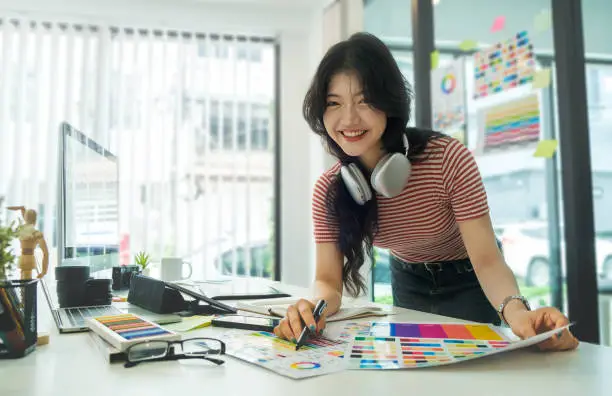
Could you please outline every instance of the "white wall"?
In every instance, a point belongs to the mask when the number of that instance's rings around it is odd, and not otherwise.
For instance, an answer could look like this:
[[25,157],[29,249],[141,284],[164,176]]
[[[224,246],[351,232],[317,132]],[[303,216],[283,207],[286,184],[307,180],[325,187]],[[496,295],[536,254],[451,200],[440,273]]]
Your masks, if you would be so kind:
[[[323,167],[322,148],[302,118],[301,104],[314,70],[320,58],[322,46],[322,6],[330,2],[326,0],[289,0],[283,3],[263,1],[250,1],[238,5],[236,1],[222,3],[205,0],[102,0],[0,0],[0,13],[4,15],[24,15],[52,20],[90,22],[103,25],[107,24],[192,30],[207,32],[270,35],[277,37],[281,46],[281,198],[281,235],[282,241],[281,264],[282,280],[292,284],[306,286],[312,283],[314,256],[311,219],[311,195],[313,174],[319,174]],[[311,177],[307,178],[299,173],[311,169]]]
[[317,156],[311,157],[310,149],[316,154],[317,147],[311,144],[313,135],[302,117],[302,102],[312,75],[309,53],[301,35],[286,33],[281,38],[281,118],[281,188],[283,192],[281,200],[281,245],[282,249],[281,262],[281,275],[283,281],[294,285],[307,286],[312,283],[312,270],[314,261],[311,219],[311,204],[312,184],[306,181],[311,179],[305,176],[311,167],[311,161],[318,160]]

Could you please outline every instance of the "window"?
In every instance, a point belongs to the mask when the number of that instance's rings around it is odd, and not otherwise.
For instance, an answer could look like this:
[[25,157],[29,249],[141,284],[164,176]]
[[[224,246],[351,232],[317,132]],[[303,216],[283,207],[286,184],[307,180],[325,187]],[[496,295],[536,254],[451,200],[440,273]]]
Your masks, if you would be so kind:
[[[156,262],[165,256],[178,256],[191,261],[195,278],[213,278],[219,275],[213,263],[226,251],[261,240],[271,240],[275,230],[274,151],[271,127],[275,100],[275,45],[268,39],[240,41],[216,35],[213,40],[197,33],[139,29],[109,28],[89,25],[44,23],[23,19],[0,19],[0,170],[0,194],[7,197],[7,202],[23,203],[38,210],[40,224],[50,245],[56,246],[55,233],[57,162],[57,139],[60,122],[65,120],[119,158],[119,205],[108,206],[101,195],[88,207],[74,203],[80,215],[99,219],[119,217],[122,265],[131,263],[136,252],[146,250]],[[273,277],[275,258],[272,243],[241,258],[245,267],[258,267],[257,276]],[[35,142],[32,150],[22,150],[23,142]],[[105,186],[92,183],[91,188],[103,192]],[[50,261],[55,263],[53,250]]]
[[[206,121],[206,112],[202,111],[203,117],[202,124],[210,123],[210,136],[207,135],[204,130],[198,130],[196,137],[196,143],[198,155],[202,155],[207,144],[207,140],[210,139],[210,144],[209,148],[213,150],[233,150],[234,148],[240,151],[251,150],[260,150],[264,151],[269,150],[268,142],[270,118],[273,117],[269,110],[269,106],[261,103],[236,103],[237,109],[236,119],[233,118],[234,104],[225,102],[221,114],[218,101],[210,103],[211,109],[210,118]],[[247,133],[247,124],[250,124],[250,133]],[[250,144],[250,148],[247,144],[247,135],[249,136]],[[236,129],[236,142],[234,142],[234,129]],[[252,113],[251,117],[248,116],[250,110]],[[221,134],[221,124],[223,129]]]

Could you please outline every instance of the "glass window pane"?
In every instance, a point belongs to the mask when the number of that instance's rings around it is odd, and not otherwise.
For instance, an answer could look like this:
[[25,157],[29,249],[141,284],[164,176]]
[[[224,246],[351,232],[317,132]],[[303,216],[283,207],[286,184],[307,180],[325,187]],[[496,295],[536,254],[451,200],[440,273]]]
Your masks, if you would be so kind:
[[609,22],[612,17],[612,10],[606,2],[583,2],[583,21],[585,41],[585,50],[587,58],[598,58],[598,64],[586,62],[586,72],[590,149],[592,173],[594,222],[595,230],[595,248],[596,270],[598,275],[600,336],[602,345],[612,346],[612,211],[612,161],[610,161],[610,153],[612,149],[612,47],[604,32],[609,30]]
[[[465,74],[461,76],[465,87],[466,109],[466,144],[476,157],[487,191],[494,227],[509,265],[518,277],[522,292],[528,296],[534,306],[562,303],[552,291],[561,289],[563,285],[555,284],[550,275],[551,261],[556,262],[550,255],[549,201],[560,202],[560,197],[550,197],[551,185],[558,178],[548,173],[545,160],[533,157],[536,141],[518,144],[508,144],[496,150],[483,151],[484,131],[483,117],[492,109],[535,94],[540,112],[540,137],[553,134],[547,116],[556,117],[554,107],[546,108],[539,90],[533,90],[530,84],[525,84],[480,98],[474,98],[475,87],[474,57],[460,49],[460,44],[467,40],[475,42],[477,49],[486,49],[499,42],[503,42],[526,30],[535,55],[543,54],[550,60],[553,53],[553,34],[545,15],[551,4],[548,0],[520,1],[520,5],[501,1],[476,0],[467,7],[464,2],[434,1],[435,45],[440,53],[439,68],[445,67],[455,60],[463,61]],[[404,70],[411,69],[411,55],[408,50],[412,40],[410,6],[408,1],[365,1],[364,22],[367,30],[380,36],[393,50],[394,55]],[[384,268],[378,250],[374,271],[375,290],[383,290]],[[498,31],[492,32],[492,27],[497,17],[503,17],[504,23]],[[400,24],[395,24],[392,15],[401,15],[405,13]],[[552,66],[535,63],[536,70]],[[473,17],[473,9],[478,9],[478,18]],[[384,297],[375,291],[375,299]]]
[[[467,112],[467,145],[475,155],[486,189],[496,234],[500,240],[506,261],[517,277],[522,293],[528,297],[534,307],[553,304],[551,285],[552,279],[550,275],[551,256],[547,204],[549,200],[559,201],[560,197],[550,197],[551,187],[544,160],[533,156],[538,139],[552,132],[545,115],[551,113],[552,108],[545,108],[540,91],[532,89],[531,84],[518,84],[513,87],[506,85],[500,93],[489,90],[486,96],[476,97],[475,57],[470,54],[459,56],[465,63],[465,92]],[[522,1],[518,4],[499,1],[478,1],[467,7],[461,2],[438,2],[434,8],[436,46],[443,55],[445,49],[457,51],[460,55],[460,44],[465,40],[473,40],[479,50],[490,48],[497,43],[504,43],[525,31],[535,54],[550,54],[553,49],[552,30],[545,28],[540,29],[535,22],[550,6],[550,0]],[[489,143],[487,117],[491,114],[510,114],[508,109],[516,103],[526,103],[530,96],[535,94],[539,110],[539,137],[517,143],[509,143],[509,139],[495,148],[487,148]],[[485,73],[496,79],[491,65]],[[479,10],[477,19],[470,16],[473,9]],[[493,28],[495,21],[503,19],[498,29]],[[469,24],[455,23],[461,19],[473,21]],[[506,62],[499,70],[507,70]],[[538,63],[535,70],[545,67]],[[441,68],[446,62],[440,61]],[[563,301],[553,301],[557,305]]]
[[[261,240],[269,240],[275,229],[274,155],[275,63],[274,44],[261,41],[245,42],[191,35],[172,36],[160,30],[157,35],[145,30],[115,29],[111,32],[102,27],[75,29],[69,23],[64,30],[52,23],[27,22],[26,35],[20,35],[21,21],[15,17],[0,30],[0,131],[0,169],[6,170],[0,176],[0,193],[10,202],[38,209],[40,226],[51,246],[50,262],[56,262],[56,198],[58,126],[61,120],[71,120],[78,129],[119,157],[119,204],[111,207],[78,207],[80,211],[101,221],[118,214],[121,234],[114,249],[120,251],[120,264],[132,264],[135,252],[149,252],[155,265],[165,256],[182,257],[193,264],[193,278],[214,278],[221,274],[215,264],[226,251]],[[14,156],[23,141],[36,142],[36,148],[21,156]],[[107,83],[107,87],[93,89],[96,81]],[[104,107],[108,107],[108,120],[102,119]],[[83,248],[73,250],[74,254],[84,255]],[[100,97],[99,92],[108,92],[107,97]],[[98,59],[108,53],[108,59]]]

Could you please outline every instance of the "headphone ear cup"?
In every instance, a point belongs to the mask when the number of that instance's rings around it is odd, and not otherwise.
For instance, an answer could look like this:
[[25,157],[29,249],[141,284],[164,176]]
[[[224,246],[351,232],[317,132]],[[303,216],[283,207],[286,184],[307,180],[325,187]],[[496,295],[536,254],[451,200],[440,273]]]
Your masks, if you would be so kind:
[[389,159],[391,156],[391,154],[387,154],[380,159],[373,170],[370,177],[370,182],[372,183],[372,187],[377,191],[378,191],[378,189],[374,184],[375,181],[379,180],[379,174],[381,170],[385,169],[385,164]]
[[372,173],[370,180],[373,188],[379,193],[387,198],[391,198],[400,194],[406,186],[411,174],[411,164],[408,158],[400,153],[393,153],[382,158],[378,163]]
[[372,199],[372,192],[365,178],[359,168],[353,163],[350,164],[342,167],[341,166],[340,173],[347,189],[352,197],[359,205],[363,205],[368,201]]

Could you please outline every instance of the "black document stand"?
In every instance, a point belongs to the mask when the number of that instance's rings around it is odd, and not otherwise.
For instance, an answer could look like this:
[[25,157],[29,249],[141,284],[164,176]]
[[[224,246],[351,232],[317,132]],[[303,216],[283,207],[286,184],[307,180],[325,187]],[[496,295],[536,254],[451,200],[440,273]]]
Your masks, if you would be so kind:
[[[223,314],[236,314],[237,310],[236,308],[223,303],[219,301],[200,294],[180,285],[170,282],[165,282],[166,286],[192,297],[194,300],[186,302],[187,310],[178,314],[182,316],[204,315]],[[202,305],[200,302],[207,303]]]
[[[206,315],[219,314],[230,314],[238,312],[235,308],[193,291],[180,285],[170,282],[166,282],[139,274],[132,277],[130,287],[130,291],[128,297],[128,302],[153,312],[161,314],[173,313],[177,313],[181,316]],[[187,295],[194,299],[186,301],[183,294]],[[203,302],[206,304],[199,304]]]

